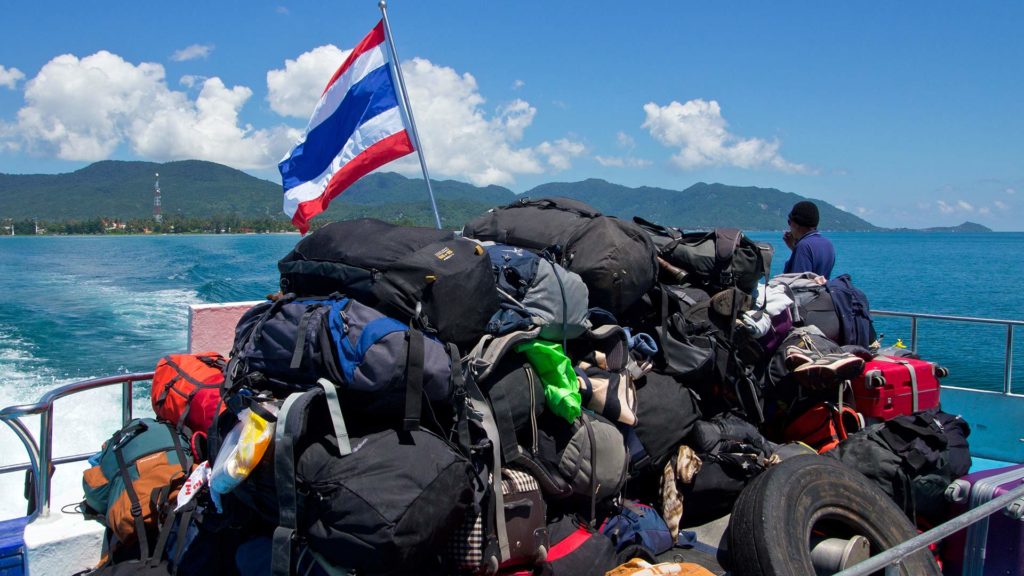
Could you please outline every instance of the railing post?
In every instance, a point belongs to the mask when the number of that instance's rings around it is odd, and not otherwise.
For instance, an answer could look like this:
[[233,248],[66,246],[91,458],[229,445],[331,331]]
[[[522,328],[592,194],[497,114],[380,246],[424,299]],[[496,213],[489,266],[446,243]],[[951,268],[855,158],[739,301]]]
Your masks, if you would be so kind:
[[41,518],[49,515],[50,508],[52,448],[53,432],[53,406],[49,405],[40,415],[40,435],[39,452],[40,456],[38,481],[39,485],[37,492],[38,496],[37,509]]
[[126,426],[132,420],[133,412],[132,401],[133,403],[133,381],[129,379],[122,383],[122,427]]
[[1004,374],[1004,387],[1003,385],[1004,394],[1010,394],[1012,391],[1013,354],[1013,330],[1014,326],[1011,324],[1007,324],[1006,347]]
[[911,318],[911,350],[915,355],[918,351],[918,318],[915,316]]

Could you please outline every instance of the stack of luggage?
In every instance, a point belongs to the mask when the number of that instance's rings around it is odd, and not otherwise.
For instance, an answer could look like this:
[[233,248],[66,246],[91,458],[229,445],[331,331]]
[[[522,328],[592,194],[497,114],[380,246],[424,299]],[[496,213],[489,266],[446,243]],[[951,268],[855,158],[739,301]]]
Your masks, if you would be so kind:
[[555,198],[518,201],[475,218],[458,234],[367,219],[331,223],[305,237],[279,263],[280,291],[241,317],[231,355],[173,355],[160,362],[152,391],[157,420],[138,420],[109,441],[86,477],[86,508],[109,527],[104,563],[95,573],[129,573],[125,566],[163,573],[293,574],[624,574],[643,569],[686,541],[688,528],[726,515],[749,481],[790,454],[822,452],[861,467],[870,448],[888,452],[871,460],[900,474],[871,474],[908,513],[937,512],[928,489],[962,475],[966,444],[947,441],[948,420],[933,445],[943,456],[906,472],[931,424],[937,417],[939,367],[916,358],[879,355],[866,298],[845,275],[830,281],[812,274],[769,276],[773,249],[732,229],[697,232],[605,216],[580,201]]

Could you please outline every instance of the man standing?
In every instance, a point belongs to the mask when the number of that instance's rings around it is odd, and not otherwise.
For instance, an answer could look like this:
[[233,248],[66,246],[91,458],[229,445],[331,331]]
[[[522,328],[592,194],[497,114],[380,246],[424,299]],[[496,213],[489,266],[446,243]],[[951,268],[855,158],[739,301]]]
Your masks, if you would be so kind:
[[812,201],[800,201],[794,205],[788,216],[789,230],[784,233],[783,240],[793,252],[785,264],[783,273],[813,272],[829,279],[835,262],[835,251],[831,242],[817,231],[819,220],[819,209]]

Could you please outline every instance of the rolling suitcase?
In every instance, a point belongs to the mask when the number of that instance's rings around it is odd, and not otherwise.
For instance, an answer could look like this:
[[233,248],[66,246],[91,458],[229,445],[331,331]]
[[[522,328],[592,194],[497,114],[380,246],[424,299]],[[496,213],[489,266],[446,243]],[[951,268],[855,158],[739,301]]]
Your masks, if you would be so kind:
[[946,370],[932,363],[918,359],[878,356],[866,363],[862,374],[852,381],[855,408],[869,421],[887,420],[900,415],[906,415],[938,406],[940,394],[938,376],[946,376]]
[[[1015,517],[1004,510],[996,513],[950,536],[943,546],[944,573],[951,575],[993,575],[1024,576],[1024,520],[1021,516],[1022,509],[1018,506]],[[972,509],[1006,493],[1024,483],[1024,464],[1017,464],[1012,466],[969,474],[957,480],[947,489],[946,496],[951,502],[952,511],[957,514]]]

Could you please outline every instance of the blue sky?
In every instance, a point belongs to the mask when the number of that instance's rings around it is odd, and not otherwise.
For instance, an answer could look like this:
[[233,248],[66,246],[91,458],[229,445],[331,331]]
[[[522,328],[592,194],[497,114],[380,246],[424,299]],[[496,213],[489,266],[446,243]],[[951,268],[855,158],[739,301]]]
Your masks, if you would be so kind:
[[[389,14],[432,177],[506,186],[519,193],[543,182],[600,178],[626,185],[683,189],[699,181],[770,187],[828,201],[881,226],[921,227],[975,221],[999,230],[1024,230],[1024,3],[1020,2],[621,2],[390,1]],[[38,1],[6,3],[0,40],[0,173],[66,173],[101,159],[165,161],[188,158],[211,159],[277,182],[276,164],[299,135],[324,84],[349,50],[380,19],[376,1],[116,3]],[[410,157],[387,167],[415,177],[420,169]]]

